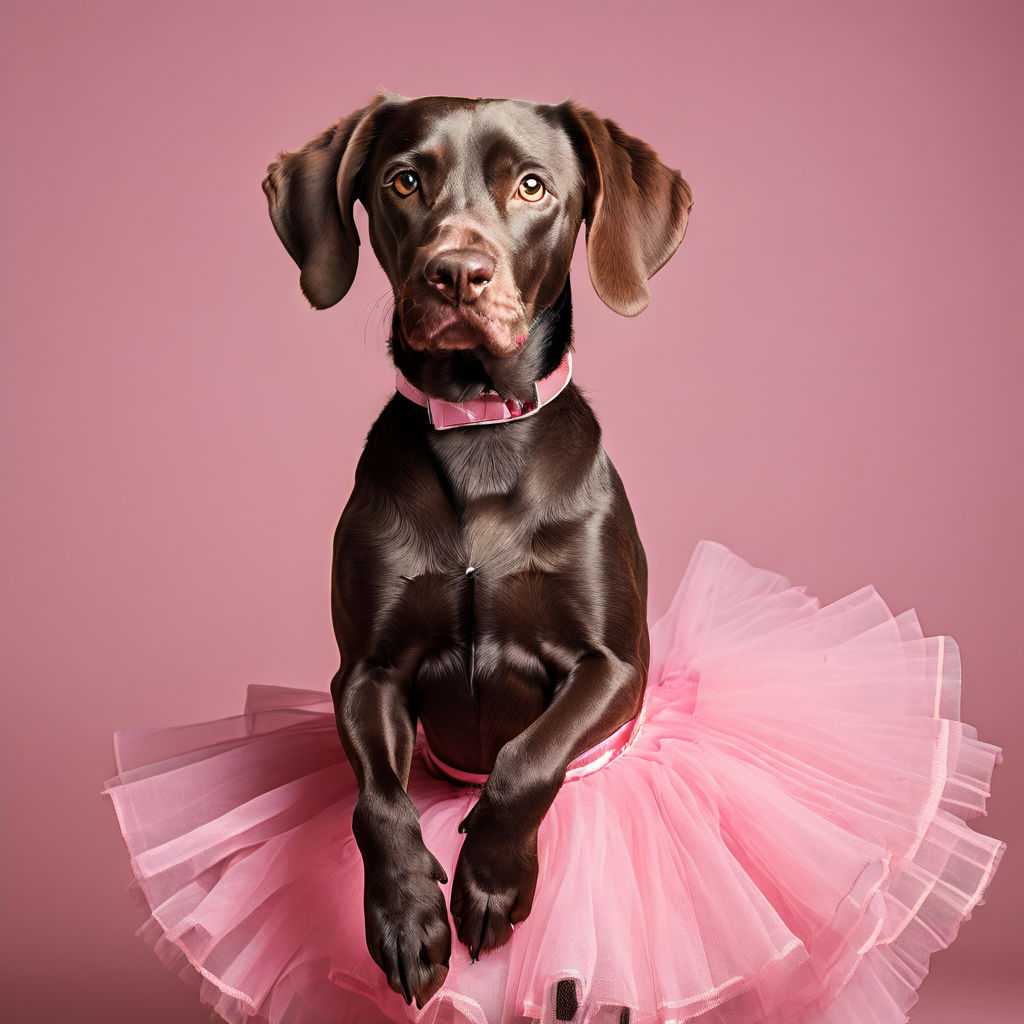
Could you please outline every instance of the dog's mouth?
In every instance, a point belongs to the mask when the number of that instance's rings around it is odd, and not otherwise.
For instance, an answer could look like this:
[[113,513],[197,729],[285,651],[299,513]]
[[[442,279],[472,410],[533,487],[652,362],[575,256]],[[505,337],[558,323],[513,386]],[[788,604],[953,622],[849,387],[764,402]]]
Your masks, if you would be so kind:
[[397,300],[396,305],[402,340],[412,351],[426,355],[481,350],[494,359],[504,359],[516,354],[524,345],[528,335],[529,323],[522,305],[506,301],[466,304],[454,304],[423,294],[406,294]]
[[534,398],[534,368],[526,353],[527,327],[495,323],[477,313],[463,310],[447,312],[418,323],[416,331],[408,335],[405,321],[396,315],[391,344],[392,353],[398,366],[414,384],[433,397],[454,401],[470,401],[486,391],[495,391],[504,398],[518,398],[525,401]]
[[526,306],[516,292],[515,302],[463,303],[443,302],[417,289],[412,298],[408,286],[396,296],[389,345],[394,361],[408,380],[431,396],[450,401],[469,401],[485,391],[493,391],[505,399],[534,400],[536,381],[555,368],[571,341],[571,303],[568,277],[556,301],[529,320]]

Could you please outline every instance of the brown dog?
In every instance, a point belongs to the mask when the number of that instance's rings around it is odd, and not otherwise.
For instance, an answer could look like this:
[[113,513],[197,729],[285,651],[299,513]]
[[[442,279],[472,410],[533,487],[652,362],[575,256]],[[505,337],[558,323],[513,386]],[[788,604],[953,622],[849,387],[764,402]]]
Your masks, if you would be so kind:
[[[445,980],[452,938],[442,892],[443,869],[422,842],[417,812],[406,792],[418,721],[436,757],[459,769],[491,774],[460,830],[467,834],[453,878],[451,909],[458,937],[475,956],[504,943],[530,911],[538,874],[537,833],[572,760],[638,714],[647,675],[646,561],[622,483],[601,445],[599,423],[571,382],[559,396],[519,422],[435,431],[424,409],[396,393],[370,431],[335,538],[332,609],[342,663],[332,683],[339,733],[361,789],[352,827],[365,865],[365,918],[368,949],[395,991],[422,1006]],[[299,267],[301,288],[315,308],[328,308],[347,294],[356,270],[359,241],[351,214],[357,198],[368,210],[371,244],[393,287],[395,304],[389,351],[409,382],[438,400],[467,401],[489,390],[522,407],[536,400],[535,384],[558,368],[573,339],[568,270],[580,224],[586,221],[589,269],[597,293],[615,312],[635,316],[650,300],[647,282],[681,243],[693,197],[680,175],[662,164],[648,145],[572,102],[544,106],[520,101],[382,96],[270,166],[263,184],[276,232]]]

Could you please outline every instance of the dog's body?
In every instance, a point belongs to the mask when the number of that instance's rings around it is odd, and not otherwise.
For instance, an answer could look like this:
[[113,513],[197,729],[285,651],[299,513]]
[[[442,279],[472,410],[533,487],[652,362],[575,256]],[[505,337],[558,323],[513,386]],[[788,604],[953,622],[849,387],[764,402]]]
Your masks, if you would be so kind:
[[[597,419],[572,383],[557,398],[519,422],[435,432],[421,407],[396,394],[371,429],[335,539],[332,609],[342,663],[332,683],[339,733],[361,788],[353,827],[364,861],[367,944],[394,990],[422,1005],[445,980],[452,938],[440,882],[445,872],[422,843],[417,812],[405,792],[418,720],[434,755],[456,768],[490,775],[461,829],[467,833],[453,880],[451,906],[458,936],[474,955],[503,944],[530,910],[537,879],[537,830],[573,759],[638,714],[648,666],[645,557],[621,482],[602,447]],[[681,242],[692,199],[683,178],[663,165],[645,144],[570,103],[549,108],[513,101],[381,97],[295,153],[283,155],[264,181],[276,229],[301,270],[303,291],[320,308],[337,302],[352,284],[358,244],[350,210],[356,197],[369,209],[371,242],[395,290],[392,357],[409,382],[438,399],[467,400],[490,388],[507,400],[530,401],[535,383],[559,366],[572,341],[568,271],[578,227],[587,220],[590,272],[600,296],[615,310],[631,316],[647,305],[647,281]]]

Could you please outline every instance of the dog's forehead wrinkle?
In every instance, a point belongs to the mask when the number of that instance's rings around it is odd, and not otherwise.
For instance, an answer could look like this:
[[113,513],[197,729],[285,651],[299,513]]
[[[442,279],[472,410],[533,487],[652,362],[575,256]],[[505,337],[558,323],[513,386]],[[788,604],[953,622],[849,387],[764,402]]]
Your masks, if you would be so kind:
[[494,163],[501,161],[523,165],[533,163],[551,172],[571,173],[576,167],[575,155],[570,142],[564,132],[553,127],[538,117],[534,115],[529,117],[519,117],[513,124],[506,118],[482,123],[479,130],[479,144],[476,148],[476,156],[485,162]]
[[488,227],[493,230],[496,226],[496,207],[490,194],[484,189],[471,187],[474,183],[475,176],[472,171],[459,168],[450,173],[439,189],[438,198],[432,211],[436,222],[437,230],[443,231],[464,218],[477,222],[481,228]]
[[575,167],[575,155],[571,142],[563,129],[538,113],[534,105],[524,101],[487,100],[463,107],[439,106],[433,98],[423,101],[423,110],[418,114],[419,130],[416,134],[416,145],[420,147],[437,146],[444,148],[448,160],[455,162],[471,159],[478,163],[511,158],[527,161],[531,160]]
[[457,110],[425,123],[417,145],[424,147],[435,147],[445,153],[448,158],[466,148],[470,143],[473,126],[471,112],[466,110]]

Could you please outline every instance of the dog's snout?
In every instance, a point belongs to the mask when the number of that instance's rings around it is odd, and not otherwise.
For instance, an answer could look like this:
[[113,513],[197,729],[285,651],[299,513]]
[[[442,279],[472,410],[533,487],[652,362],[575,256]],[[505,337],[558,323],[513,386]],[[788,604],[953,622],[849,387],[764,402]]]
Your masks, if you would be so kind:
[[495,269],[494,260],[484,251],[473,249],[448,249],[437,254],[425,264],[424,273],[427,281],[449,301],[457,305],[474,303],[494,277]]

